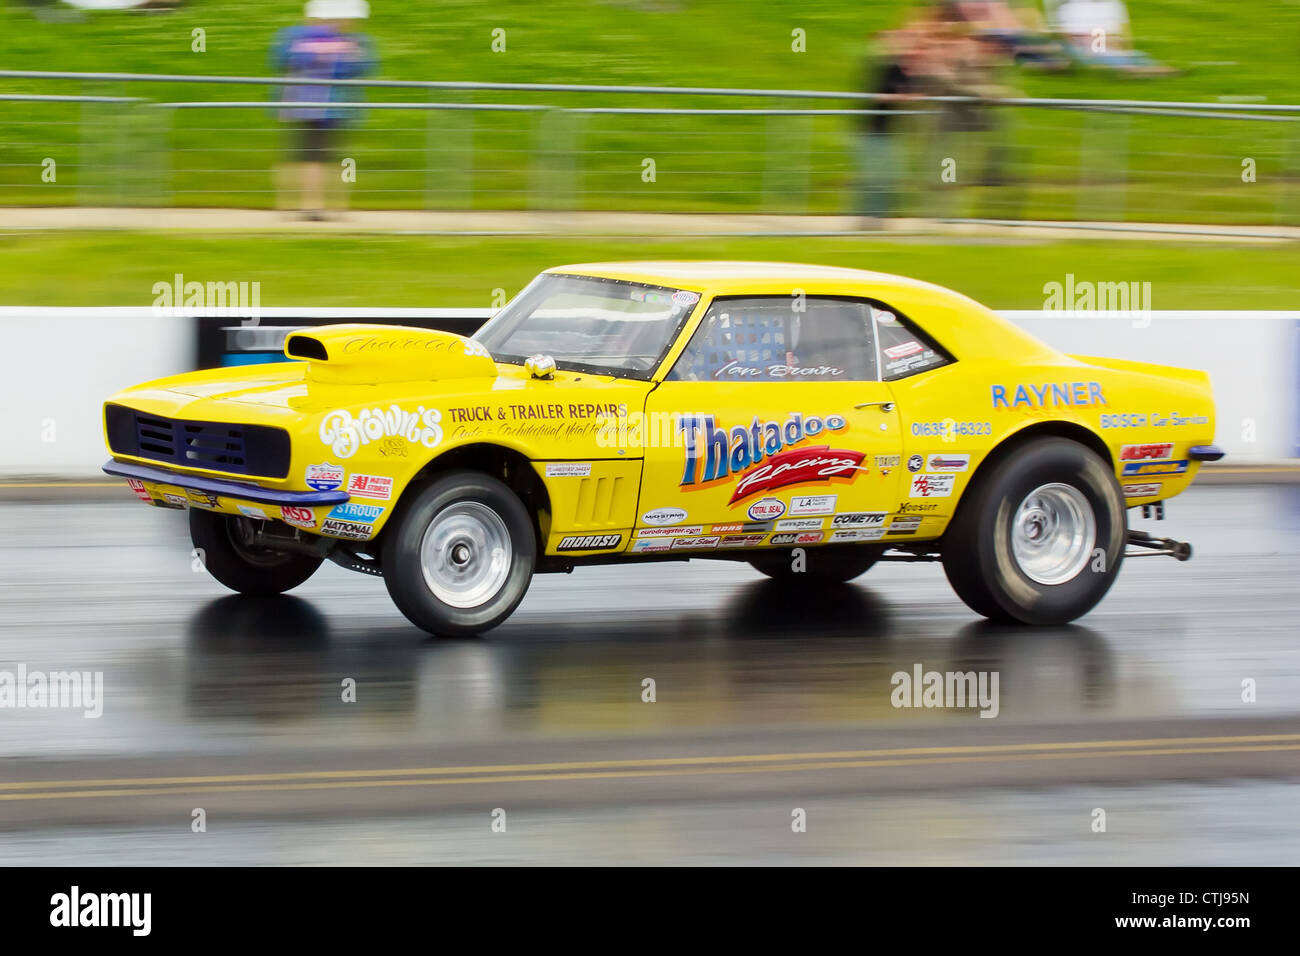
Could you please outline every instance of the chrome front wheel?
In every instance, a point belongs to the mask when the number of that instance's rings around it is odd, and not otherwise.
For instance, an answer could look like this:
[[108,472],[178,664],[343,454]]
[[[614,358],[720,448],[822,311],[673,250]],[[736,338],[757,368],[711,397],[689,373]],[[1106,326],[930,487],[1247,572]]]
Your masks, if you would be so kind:
[[425,582],[436,598],[451,607],[472,608],[480,606],[498,593],[509,576],[512,553],[510,535],[505,523],[495,511],[480,502],[464,501],[446,507],[434,517],[424,533],[420,547],[420,562]]

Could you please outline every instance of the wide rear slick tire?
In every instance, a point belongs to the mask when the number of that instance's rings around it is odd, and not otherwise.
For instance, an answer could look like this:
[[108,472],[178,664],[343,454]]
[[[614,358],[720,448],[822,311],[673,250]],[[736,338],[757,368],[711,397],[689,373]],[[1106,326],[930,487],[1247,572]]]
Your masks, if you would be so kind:
[[384,579],[395,605],[412,623],[430,633],[442,636],[476,636],[498,625],[515,610],[528,589],[535,566],[537,545],[532,519],[517,495],[504,483],[479,471],[457,470],[434,477],[422,487],[407,491],[383,534],[381,557]]
[[306,581],[321,565],[323,558],[295,552],[281,551],[254,546],[246,542],[243,532],[254,519],[238,517],[196,508],[189,508],[189,523],[192,542],[206,570],[220,583],[230,589],[246,595],[263,596],[279,594],[291,590]]
[[1125,502],[1114,472],[1095,452],[1075,441],[1053,437],[1034,440],[1007,452],[976,477],[976,487],[969,489],[941,543],[943,566],[954,591],[971,609],[993,620],[1038,625],[1056,625],[1070,622],[1091,610],[1109,590],[1122,563],[1127,527]]

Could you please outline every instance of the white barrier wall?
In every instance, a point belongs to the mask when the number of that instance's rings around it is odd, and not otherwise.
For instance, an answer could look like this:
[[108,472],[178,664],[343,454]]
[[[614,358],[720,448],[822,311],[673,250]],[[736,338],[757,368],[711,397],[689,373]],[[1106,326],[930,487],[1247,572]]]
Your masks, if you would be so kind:
[[[0,477],[90,478],[107,458],[101,431],[101,404],[105,397],[124,386],[192,368],[196,349],[193,318],[159,315],[148,308],[56,309],[0,307],[0,389],[5,413],[0,418]],[[1121,319],[1098,313],[1003,312],[1006,317],[1061,350],[1203,369],[1211,373],[1218,406],[1217,440],[1235,464],[1258,463],[1292,458],[1295,454],[1300,383],[1297,379],[1299,312],[1155,312]],[[298,316],[324,314],[345,322],[363,310],[276,310]],[[448,310],[365,310],[365,316],[414,317]]]

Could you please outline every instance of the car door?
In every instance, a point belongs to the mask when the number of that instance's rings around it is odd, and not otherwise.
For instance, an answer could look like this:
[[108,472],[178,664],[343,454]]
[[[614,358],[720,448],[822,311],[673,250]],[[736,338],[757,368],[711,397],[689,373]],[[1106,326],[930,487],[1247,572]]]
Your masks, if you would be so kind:
[[648,396],[646,408],[649,433],[633,551],[676,550],[795,545],[878,540],[899,499],[901,439],[899,419],[889,387],[878,379],[880,363],[871,304],[857,298],[775,296],[716,297],[673,367]]

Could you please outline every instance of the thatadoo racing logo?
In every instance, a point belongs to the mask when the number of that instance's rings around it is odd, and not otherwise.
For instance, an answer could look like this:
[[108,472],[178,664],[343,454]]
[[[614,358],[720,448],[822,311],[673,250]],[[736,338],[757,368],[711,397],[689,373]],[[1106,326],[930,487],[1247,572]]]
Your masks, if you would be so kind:
[[397,438],[432,449],[442,441],[441,412],[420,405],[415,412],[406,411],[394,403],[387,409],[362,409],[355,418],[348,410],[332,410],[322,419],[319,431],[320,441],[330,447],[332,454],[343,459],[351,458],[364,446],[384,438]]
[[816,416],[795,412],[782,421],[764,421],[755,415],[748,426],[718,427],[711,415],[683,415],[677,427],[684,437],[685,461],[680,484],[685,491],[695,490],[732,475],[739,475],[730,503],[783,486],[842,478],[852,480],[860,470],[863,453],[824,446],[796,449],[790,447],[827,432],[844,431],[847,427],[847,421],[840,415]]

